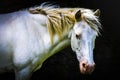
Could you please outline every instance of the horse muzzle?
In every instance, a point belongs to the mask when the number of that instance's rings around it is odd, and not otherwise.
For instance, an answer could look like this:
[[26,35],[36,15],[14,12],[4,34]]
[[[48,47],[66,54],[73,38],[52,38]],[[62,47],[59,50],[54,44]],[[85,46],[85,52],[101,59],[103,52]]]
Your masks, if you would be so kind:
[[81,73],[84,74],[90,74],[94,71],[95,67],[95,63],[94,62],[90,64],[91,63],[87,63],[89,62],[85,60],[84,61],[80,61],[80,65],[79,63]]

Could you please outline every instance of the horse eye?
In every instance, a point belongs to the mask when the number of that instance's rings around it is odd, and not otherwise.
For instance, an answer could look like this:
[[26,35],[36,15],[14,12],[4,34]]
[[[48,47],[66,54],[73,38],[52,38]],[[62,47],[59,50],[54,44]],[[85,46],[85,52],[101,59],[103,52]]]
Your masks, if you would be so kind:
[[79,39],[81,38],[81,35],[79,34],[80,35],[76,34],[76,38]]

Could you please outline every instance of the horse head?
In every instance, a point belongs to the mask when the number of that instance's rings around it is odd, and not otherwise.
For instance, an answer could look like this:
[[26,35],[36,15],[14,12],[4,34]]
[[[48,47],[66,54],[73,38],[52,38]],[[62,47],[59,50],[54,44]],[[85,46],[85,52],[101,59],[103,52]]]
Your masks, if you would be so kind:
[[98,30],[98,26],[100,25],[98,21],[97,17],[99,17],[100,12],[101,11],[97,10],[94,12],[92,12],[88,10],[82,11],[83,10],[79,10],[75,13],[75,17],[76,21],[74,27],[73,26],[73,31],[71,37],[71,44],[72,50],[76,52],[77,58],[79,62],[80,68],[81,73],[87,73],[89,74],[93,72],[95,67],[95,63],[93,59],[93,51],[96,37],[98,34],[97,35]]

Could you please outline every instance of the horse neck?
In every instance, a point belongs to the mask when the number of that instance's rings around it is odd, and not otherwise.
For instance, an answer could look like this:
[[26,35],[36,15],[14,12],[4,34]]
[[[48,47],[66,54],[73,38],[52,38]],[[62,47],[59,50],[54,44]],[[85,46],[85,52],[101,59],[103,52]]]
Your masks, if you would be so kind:
[[60,41],[60,39],[56,39],[54,43],[50,45],[50,46],[47,52],[48,53],[46,57],[47,58],[43,58],[46,59],[51,56],[57,53],[65,48],[70,45],[70,38],[69,40],[68,35],[64,36]]
[[37,24],[40,24],[35,26],[38,27],[38,31],[39,31],[41,36],[40,36],[43,41],[43,44],[46,50],[47,49],[49,53],[49,55],[50,55],[54,54],[61,50],[69,45],[70,45],[70,39],[68,37],[69,32],[65,33],[62,37],[63,38],[59,38],[59,36],[58,35],[54,35],[53,39],[54,41],[54,43],[52,44],[50,39],[50,35],[48,31],[46,21],[47,23],[47,17],[41,14],[31,14],[27,12],[25,12],[29,15],[30,19],[27,20],[31,20],[31,19],[35,21],[36,21]]

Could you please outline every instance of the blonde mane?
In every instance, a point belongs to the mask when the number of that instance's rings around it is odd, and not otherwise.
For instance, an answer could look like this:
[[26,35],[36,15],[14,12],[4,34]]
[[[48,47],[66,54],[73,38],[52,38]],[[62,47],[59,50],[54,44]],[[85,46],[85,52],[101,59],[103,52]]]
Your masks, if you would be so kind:
[[47,22],[47,26],[50,36],[51,41],[53,44],[53,39],[54,35],[58,34],[57,35],[60,37],[58,38],[62,38],[62,36],[64,36],[74,25],[76,21],[74,16],[76,12],[76,11],[81,10],[81,20],[83,20],[87,22],[91,27],[91,28],[97,32],[98,33],[99,33],[99,29],[101,25],[97,16],[95,16],[93,11],[89,9],[81,8],[60,8],[53,5],[54,6],[48,5],[43,5],[39,7],[37,7],[35,8],[39,10],[39,14],[40,13],[47,16],[48,20]]
[[47,25],[50,35],[52,43],[53,41],[53,37],[56,33],[59,37],[59,38],[63,38],[61,37],[64,36],[73,26],[75,22],[74,16],[69,12],[58,9],[56,9],[48,11],[51,12],[47,15],[48,19]]

